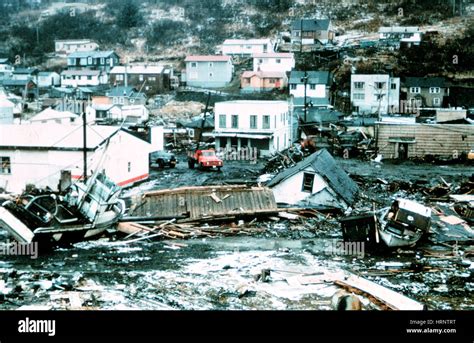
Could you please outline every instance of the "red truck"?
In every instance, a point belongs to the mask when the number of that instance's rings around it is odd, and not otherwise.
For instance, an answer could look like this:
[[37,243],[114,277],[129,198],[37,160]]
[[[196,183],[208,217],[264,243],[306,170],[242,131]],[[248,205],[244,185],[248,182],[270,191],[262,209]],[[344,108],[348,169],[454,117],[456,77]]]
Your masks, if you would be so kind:
[[202,169],[213,168],[221,169],[223,165],[223,161],[217,157],[214,150],[208,149],[210,150],[197,150],[188,157],[188,165],[190,169],[193,169],[196,165]]

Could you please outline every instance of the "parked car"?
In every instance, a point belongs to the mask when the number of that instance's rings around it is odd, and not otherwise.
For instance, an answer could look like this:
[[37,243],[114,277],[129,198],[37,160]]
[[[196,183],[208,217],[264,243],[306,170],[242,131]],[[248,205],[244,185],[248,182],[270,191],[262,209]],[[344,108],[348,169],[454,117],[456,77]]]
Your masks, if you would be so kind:
[[156,163],[160,168],[164,168],[167,166],[171,167],[169,168],[174,168],[178,162],[174,154],[170,152],[164,151],[157,151],[150,154],[150,161],[152,164]]

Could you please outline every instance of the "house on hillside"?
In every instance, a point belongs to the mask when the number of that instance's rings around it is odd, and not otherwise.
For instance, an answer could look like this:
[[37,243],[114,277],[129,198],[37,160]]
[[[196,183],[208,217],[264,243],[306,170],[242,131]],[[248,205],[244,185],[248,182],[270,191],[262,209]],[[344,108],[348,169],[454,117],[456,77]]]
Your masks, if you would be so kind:
[[104,85],[108,83],[108,77],[106,73],[100,70],[88,70],[90,69],[77,70],[71,69],[73,70],[64,70],[61,74],[61,87],[86,87]]
[[290,95],[296,98],[304,98],[306,93],[306,98],[317,99],[315,102],[319,104],[324,101],[328,106],[331,101],[331,95],[330,91],[331,83],[330,73],[327,71],[310,71],[306,72],[302,71],[292,71],[290,75],[289,88]]
[[80,51],[69,54],[67,57],[67,65],[69,70],[79,70],[83,69],[98,70],[108,73],[118,64],[120,59],[118,55],[113,51]]
[[391,76],[387,74],[351,74],[351,85],[350,98],[354,112],[365,114],[378,114],[397,113],[400,108],[400,78]]
[[94,51],[99,49],[99,44],[93,40],[89,39],[69,39],[65,40],[55,40],[55,53],[60,56],[66,55],[77,52],[87,52]]
[[438,108],[447,106],[443,106],[445,98],[449,97],[450,89],[444,77],[405,77],[404,81],[402,84],[402,92],[406,92],[406,99],[410,105],[418,107]]
[[131,64],[124,66],[115,66],[110,72],[109,79],[109,83],[114,86],[131,86],[142,91],[149,96],[161,93],[172,89],[172,85],[174,77],[174,73],[173,68],[168,66],[140,64]]
[[41,88],[48,88],[53,87],[60,86],[61,82],[61,78],[59,74],[55,72],[51,71],[43,71],[38,73],[38,87]]
[[270,53],[274,52],[273,45],[270,39],[228,39],[223,42],[222,48],[222,54],[227,55],[245,57],[250,57],[256,53]]
[[118,105],[123,105],[127,106],[134,105],[145,105],[147,100],[146,96],[135,88],[130,86],[127,87],[123,86],[119,86],[113,88],[106,92],[106,95],[109,99],[111,104]]
[[316,152],[298,163],[294,166],[283,171],[277,175],[266,185],[272,189],[277,203],[295,206],[299,206],[319,208],[335,208],[346,209],[352,205],[358,192],[358,186],[337,163],[327,150],[323,149]]
[[379,40],[395,46],[399,47],[403,45],[409,47],[413,45],[420,45],[422,38],[422,33],[419,27],[392,26],[390,27],[380,27],[378,33],[379,31]]
[[256,72],[260,71],[269,72],[284,72],[282,73],[290,72],[295,66],[295,58],[293,53],[258,53],[253,55],[253,71]]
[[213,55],[211,56],[188,56],[185,60],[186,66],[186,70],[182,77],[183,77],[182,81],[187,83],[187,85],[192,87],[213,88],[219,88],[227,86],[232,80],[234,69],[231,56],[223,56]]
[[241,76],[241,92],[260,92],[276,90],[281,90],[287,87],[288,83],[288,79],[285,72],[267,72],[261,71],[257,72],[251,71],[244,71]]
[[291,43],[294,43],[306,45],[312,45],[320,43],[323,44],[331,43],[333,40],[335,35],[332,29],[331,20],[329,19],[299,19],[294,21],[293,22],[291,28]]
[[11,78],[11,76],[13,72],[14,69],[12,65],[9,61],[8,58],[0,58],[0,84],[2,80],[6,78]]

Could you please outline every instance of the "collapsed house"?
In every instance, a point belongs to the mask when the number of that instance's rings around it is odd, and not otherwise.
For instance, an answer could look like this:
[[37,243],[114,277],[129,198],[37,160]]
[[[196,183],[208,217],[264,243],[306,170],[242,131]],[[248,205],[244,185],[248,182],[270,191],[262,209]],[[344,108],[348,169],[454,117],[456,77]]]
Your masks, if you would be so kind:
[[316,152],[298,163],[294,166],[285,170],[276,176],[267,184],[273,191],[277,203],[282,204],[316,208],[328,208],[347,209],[354,201],[359,188],[355,183],[336,162],[327,150],[323,149]]
[[186,187],[175,189],[168,189],[146,193],[131,200],[133,204],[129,211],[129,217],[124,219],[138,221],[142,218],[147,221],[166,218],[173,218],[180,222],[192,222],[237,219],[247,216],[269,215],[278,213],[277,205],[271,190],[263,187],[247,187],[239,185],[235,186],[216,186]]

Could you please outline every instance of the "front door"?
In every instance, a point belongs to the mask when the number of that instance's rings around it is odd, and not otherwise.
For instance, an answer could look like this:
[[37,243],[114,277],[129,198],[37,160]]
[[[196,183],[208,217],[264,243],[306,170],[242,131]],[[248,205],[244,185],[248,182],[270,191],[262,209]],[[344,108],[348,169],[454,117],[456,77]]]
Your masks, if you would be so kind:
[[403,160],[404,160],[408,159],[408,143],[398,143],[398,159]]

